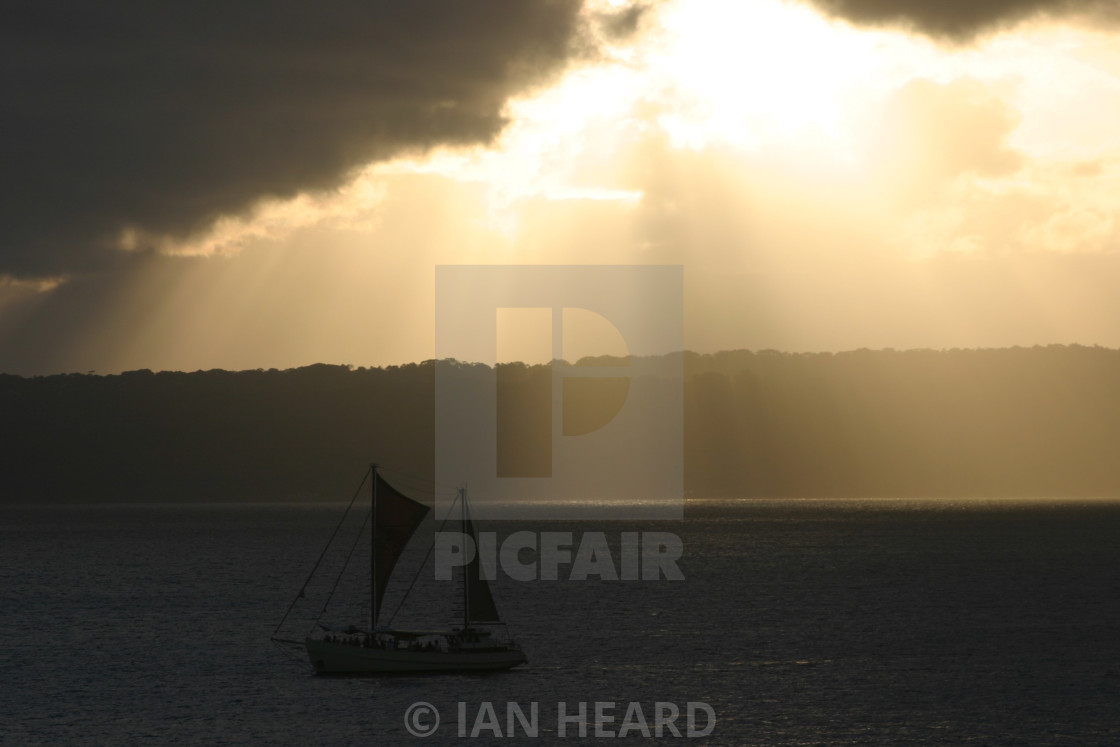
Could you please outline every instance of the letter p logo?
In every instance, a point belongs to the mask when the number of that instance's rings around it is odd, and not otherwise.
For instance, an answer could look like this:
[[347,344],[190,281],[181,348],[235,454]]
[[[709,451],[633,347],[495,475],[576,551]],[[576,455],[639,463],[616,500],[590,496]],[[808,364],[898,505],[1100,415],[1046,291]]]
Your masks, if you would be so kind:
[[541,515],[543,505],[554,518],[681,518],[683,506],[682,423],[682,274],[680,266],[439,266],[436,271],[436,483],[471,485],[472,511],[481,518],[524,518]]

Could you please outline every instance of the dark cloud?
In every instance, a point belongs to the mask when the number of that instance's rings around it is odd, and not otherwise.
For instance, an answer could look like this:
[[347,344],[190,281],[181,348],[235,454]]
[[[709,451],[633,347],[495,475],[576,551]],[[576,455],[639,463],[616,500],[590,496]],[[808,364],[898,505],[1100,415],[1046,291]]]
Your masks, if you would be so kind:
[[100,265],[125,226],[152,233],[184,235],[201,228],[219,214],[245,208],[258,198],[332,187],[359,163],[434,144],[484,142],[501,130],[503,105],[509,96],[559,69],[576,45],[579,0],[458,0],[307,3],[241,2],[156,3],[127,0],[123,2],[32,2],[7,4],[0,39],[3,198],[0,202],[0,276],[41,277],[78,272]]
[[826,12],[860,25],[905,27],[933,36],[956,41],[967,41],[980,34],[1039,15],[1066,16],[1082,14],[1095,17],[1117,19],[1116,0],[806,0]]
[[639,3],[625,8],[621,10],[604,16],[604,29],[610,37],[618,39],[628,38],[636,32],[642,19],[647,15],[652,5],[648,4]]

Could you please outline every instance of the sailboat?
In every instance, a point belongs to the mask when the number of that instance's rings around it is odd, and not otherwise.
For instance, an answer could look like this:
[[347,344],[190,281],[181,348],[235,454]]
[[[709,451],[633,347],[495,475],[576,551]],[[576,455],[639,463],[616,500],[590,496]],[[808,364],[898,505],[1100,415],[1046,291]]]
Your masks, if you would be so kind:
[[[378,626],[385,590],[403,551],[431,509],[400,492],[382,478],[376,465],[371,465],[366,478],[372,476],[370,502],[371,530],[369,613],[367,627],[350,626],[337,631],[317,624],[318,631],[305,637],[303,644],[312,667],[318,674],[354,674],[507,670],[526,662],[526,657],[518,645],[507,636],[499,637],[495,628],[504,627],[488,582],[481,575],[477,556],[464,567],[462,590],[463,598],[463,618],[460,626],[440,631],[401,630]],[[463,533],[478,541],[471,521],[464,488],[459,490],[456,502],[460,509]]]

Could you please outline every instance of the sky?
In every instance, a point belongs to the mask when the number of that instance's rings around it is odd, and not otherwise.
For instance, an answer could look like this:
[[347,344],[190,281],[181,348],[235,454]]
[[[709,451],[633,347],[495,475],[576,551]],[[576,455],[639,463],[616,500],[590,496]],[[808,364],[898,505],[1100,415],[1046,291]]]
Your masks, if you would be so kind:
[[114,3],[16,3],[0,33],[4,90],[0,217],[0,372],[28,375],[91,371],[289,368],[320,362],[366,366],[417,362],[434,356],[434,267],[446,264],[670,264],[684,267],[684,347],[700,352],[747,348],[808,351],[1074,344],[1120,346],[1120,11],[1104,0],[668,0],[657,2],[478,0],[474,2],[201,3],[179,6],[124,0]]

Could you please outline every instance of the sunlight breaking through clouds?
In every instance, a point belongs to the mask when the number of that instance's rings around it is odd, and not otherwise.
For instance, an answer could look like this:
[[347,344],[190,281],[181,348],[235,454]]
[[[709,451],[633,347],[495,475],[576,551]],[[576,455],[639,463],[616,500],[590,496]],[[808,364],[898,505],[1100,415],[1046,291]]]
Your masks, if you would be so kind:
[[[1120,154],[1120,94],[1120,62],[1093,32],[1036,25],[1015,36],[995,36],[970,48],[942,48],[927,40],[889,31],[859,30],[817,15],[806,5],[775,0],[741,3],[698,0],[665,4],[648,11],[637,35],[622,42],[605,42],[600,60],[573,68],[556,85],[508,102],[509,125],[492,147],[439,148],[426,155],[370,165],[345,187],[331,193],[263,203],[246,216],[219,220],[209,235],[187,241],[126,236],[128,245],[154,245],[177,254],[220,252],[315,225],[343,225],[376,233],[376,211],[394,174],[425,174],[477,185],[487,196],[486,222],[516,242],[524,205],[534,197],[603,200],[634,204],[643,190],[620,182],[618,156],[640,140],[663,133],[676,148],[703,149],[721,141],[744,154],[763,152],[794,159],[790,167],[806,171],[800,153],[817,164],[822,173],[846,169],[862,189],[875,170],[858,152],[865,137],[875,149],[884,141],[913,137],[912,127],[929,127],[936,137],[948,112],[934,99],[921,120],[895,122],[867,118],[918,78],[954,87],[971,80],[975,97],[987,97],[1016,113],[1003,146],[1036,157],[1093,160]],[[907,170],[909,180],[920,177],[922,167],[905,166],[914,146],[905,146],[886,167]],[[1094,95],[1105,116],[1071,115],[1070,98],[1083,106]],[[942,248],[951,252],[978,245],[975,235],[947,237]],[[1005,173],[1006,181],[970,191],[1013,192],[1021,178]],[[954,223],[924,208],[908,225]],[[1029,182],[1033,192],[1066,189],[1051,172],[1048,180]],[[1090,215],[1066,219],[1071,226],[1086,226]],[[917,254],[924,257],[934,248],[923,238]],[[596,14],[619,5],[608,3],[594,6]],[[958,213],[969,208],[960,204],[947,212]],[[1056,246],[1049,237],[1038,248]]]
[[[290,324],[280,346],[292,359],[388,362],[428,357],[431,270],[438,263],[683,263],[689,288],[689,346],[703,350],[725,348],[838,349],[848,347],[1010,344],[1037,341],[1120,344],[1120,334],[1099,302],[1117,282],[1108,259],[1120,249],[1120,61],[1115,32],[1042,17],[953,45],[895,28],[853,26],[793,0],[680,0],[638,7],[605,0],[587,5],[580,20],[591,49],[569,59],[563,73],[504,101],[505,127],[484,145],[443,142],[361,165],[341,186],[258,200],[250,210],[224,215],[194,233],[163,235],[133,224],[116,234],[124,268],[65,291],[82,273],[56,273],[37,281],[36,295],[60,298],[59,309],[99,308],[82,316],[92,335],[123,335],[134,359],[161,358],[160,345],[194,346],[220,366],[237,348],[260,350],[269,322]],[[117,302],[127,282],[164,288],[163,295],[136,288],[150,311],[140,332]],[[349,346],[343,338],[389,317],[399,326]],[[25,305],[26,287],[0,282],[6,310]],[[362,300],[362,278],[397,278],[374,300]],[[1056,310],[1050,316],[1014,313],[1025,304]],[[1061,277],[1045,300],[1046,277]],[[42,316],[59,325],[69,310]],[[208,331],[222,325],[220,346]]]

